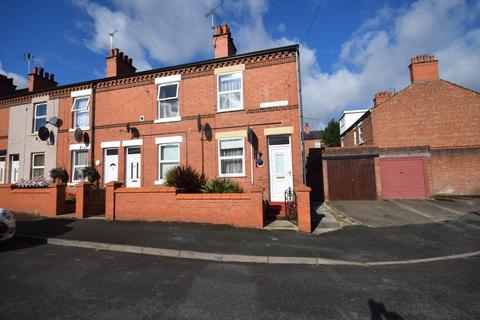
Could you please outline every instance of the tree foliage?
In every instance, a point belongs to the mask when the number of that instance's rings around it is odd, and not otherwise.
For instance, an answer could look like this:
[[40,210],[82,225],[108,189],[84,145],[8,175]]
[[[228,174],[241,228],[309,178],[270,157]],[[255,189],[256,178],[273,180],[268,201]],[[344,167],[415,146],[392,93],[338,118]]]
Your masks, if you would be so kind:
[[339,123],[333,119],[331,119],[328,124],[324,130],[322,138],[324,144],[329,147],[336,147],[340,146],[341,142],[340,141],[340,132]]

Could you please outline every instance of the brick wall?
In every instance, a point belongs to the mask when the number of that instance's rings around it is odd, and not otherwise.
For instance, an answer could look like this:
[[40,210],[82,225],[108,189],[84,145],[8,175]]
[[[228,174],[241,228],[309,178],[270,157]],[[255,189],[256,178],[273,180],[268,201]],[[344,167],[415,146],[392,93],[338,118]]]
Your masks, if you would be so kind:
[[414,83],[372,110],[373,132],[374,144],[379,147],[392,147],[426,145],[433,147],[476,146],[480,145],[480,95],[474,92],[445,81],[427,81]]
[[0,208],[5,208],[17,212],[23,212],[37,214],[44,216],[51,217],[65,213],[65,184],[53,184],[46,188],[15,188],[15,186],[7,184],[2,184],[0,187]]
[[113,183],[107,186],[107,218],[118,220],[174,221],[233,225],[238,227],[263,228],[263,208],[262,193],[261,189],[255,189],[248,193],[234,194],[176,194],[174,188],[161,186],[137,188],[115,188]]
[[[363,143],[360,145],[373,145],[373,134],[372,121],[370,113],[367,113],[365,117],[361,119],[363,131]],[[357,137],[357,145],[359,145],[359,136],[358,129],[356,125],[355,125],[346,131],[342,137],[343,139],[343,146],[345,147],[354,146],[354,131],[356,131]]]
[[431,189],[433,194],[477,195],[480,195],[480,148],[458,148],[454,149],[432,149],[431,166],[432,182]]

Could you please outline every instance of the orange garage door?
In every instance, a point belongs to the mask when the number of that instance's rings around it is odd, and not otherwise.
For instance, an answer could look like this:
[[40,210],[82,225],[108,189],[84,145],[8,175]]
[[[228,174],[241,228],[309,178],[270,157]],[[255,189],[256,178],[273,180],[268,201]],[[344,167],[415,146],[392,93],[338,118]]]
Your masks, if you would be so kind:
[[426,199],[427,197],[425,170],[425,158],[417,157],[412,158],[380,158],[380,168],[382,188],[382,198],[387,199]]

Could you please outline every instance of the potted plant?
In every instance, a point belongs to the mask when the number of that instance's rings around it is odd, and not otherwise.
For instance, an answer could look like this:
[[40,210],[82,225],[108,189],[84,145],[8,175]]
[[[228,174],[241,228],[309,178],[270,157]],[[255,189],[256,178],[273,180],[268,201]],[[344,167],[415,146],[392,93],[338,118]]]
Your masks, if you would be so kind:
[[50,176],[53,182],[60,182],[65,183],[67,182],[69,177],[67,172],[65,168],[59,167],[58,167],[50,170]]
[[83,169],[82,172],[83,177],[86,177],[88,182],[90,183],[94,183],[94,184],[99,181],[100,177],[99,173],[98,172],[95,167],[91,166],[90,166]]

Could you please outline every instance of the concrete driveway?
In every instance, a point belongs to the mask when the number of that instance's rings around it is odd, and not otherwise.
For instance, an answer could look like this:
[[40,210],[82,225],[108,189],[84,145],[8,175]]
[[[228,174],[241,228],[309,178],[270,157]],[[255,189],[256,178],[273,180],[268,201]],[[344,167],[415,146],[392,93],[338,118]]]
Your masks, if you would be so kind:
[[442,221],[450,219],[455,219],[469,213],[475,212],[480,214],[480,198],[458,198],[460,199],[442,200],[387,200],[365,201],[327,201],[325,205],[335,213],[339,213],[364,225],[371,227],[378,227],[397,226],[413,224],[429,223]]

